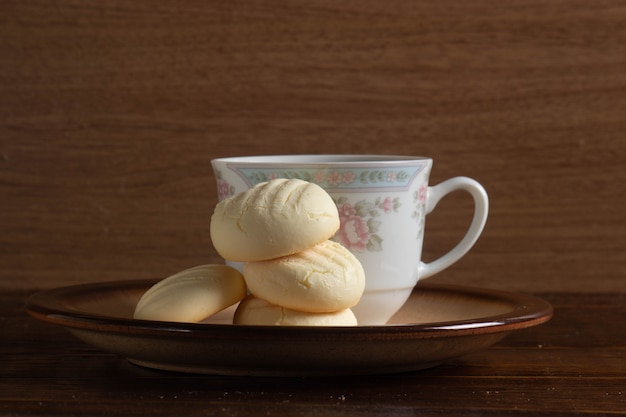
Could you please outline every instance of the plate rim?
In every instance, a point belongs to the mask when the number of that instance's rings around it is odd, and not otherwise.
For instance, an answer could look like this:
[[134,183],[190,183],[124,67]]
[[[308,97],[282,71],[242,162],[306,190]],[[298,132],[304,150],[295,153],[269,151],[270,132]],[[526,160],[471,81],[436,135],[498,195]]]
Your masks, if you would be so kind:
[[25,305],[26,312],[33,317],[44,322],[72,329],[109,333],[116,333],[152,336],[207,337],[211,337],[217,334],[221,336],[235,336],[255,331],[255,338],[264,335],[270,339],[281,335],[309,337],[336,337],[340,334],[347,338],[377,335],[381,337],[406,338],[431,338],[480,334],[500,333],[535,326],[549,321],[554,313],[552,305],[544,299],[529,294],[495,289],[428,282],[419,282],[414,291],[424,290],[468,294],[475,297],[503,300],[517,307],[506,313],[464,320],[445,321],[421,323],[398,323],[382,325],[347,326],[260,326],[211,323],[188,323],[142,320],[101,315],[82,311],[63,308],[61,304],[62,297],[86,291],[110,291],[143,286],[147,288],[159,281],[154,279],[139,279],[133,280],[108,281],[69,285],[40,291],[29,296]]

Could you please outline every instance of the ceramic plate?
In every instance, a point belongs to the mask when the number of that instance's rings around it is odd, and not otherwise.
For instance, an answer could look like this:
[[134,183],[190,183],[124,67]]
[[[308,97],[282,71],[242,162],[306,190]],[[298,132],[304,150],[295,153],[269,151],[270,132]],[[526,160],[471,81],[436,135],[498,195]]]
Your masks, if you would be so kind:
[[385,326],[321,327],[236,326],[229,323],[235,308],[228,309],[204,322],[194,324],[137,320],[131,318],[135,305],[141,296],[156,281],[125,281],[78,285],[45,291],[34,295],[28,300],[26,308],[31,315],[46,322],[66,327],[80,339],[98,348],[121,355],[138,365],[164,370],[209,374],[282,376],[379,374],[412,371],[431,367],[474,350],[492,345],[513,331],[547,322],[552,315],[552,307],[545,301],[528,295],[481,289],[427,283],[420,283],[403,308]]

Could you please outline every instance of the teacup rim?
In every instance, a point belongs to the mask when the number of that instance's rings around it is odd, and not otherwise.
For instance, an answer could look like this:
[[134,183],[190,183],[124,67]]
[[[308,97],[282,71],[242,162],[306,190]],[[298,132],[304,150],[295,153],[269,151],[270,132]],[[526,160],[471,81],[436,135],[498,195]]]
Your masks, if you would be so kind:
[[211,159],[212,163],[216,162],[257,165],[258,164],[291,165],[334,165],[338,164],[347,165],[372,164],[397,164],[429,161],[433,158],[422,156],[391,154],[349,154],[333,153],[331,154],[281,154],[259,155],[249,155],[222,157]]

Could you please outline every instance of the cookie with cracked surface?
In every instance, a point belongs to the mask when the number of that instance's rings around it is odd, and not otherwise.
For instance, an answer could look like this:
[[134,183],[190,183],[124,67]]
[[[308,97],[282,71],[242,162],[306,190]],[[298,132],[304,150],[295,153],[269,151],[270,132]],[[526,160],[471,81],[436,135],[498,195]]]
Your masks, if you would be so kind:
[[329,239],[311,248],[288,256],[271,260],[245,263],[243,267],[243,275],[250,292],[257,297],[279,306],[300,311],[317,313],[338,311],[352,307],[357,304],[363,293],[365,285],[365,275],[362,265],[350,251],[338,243]]

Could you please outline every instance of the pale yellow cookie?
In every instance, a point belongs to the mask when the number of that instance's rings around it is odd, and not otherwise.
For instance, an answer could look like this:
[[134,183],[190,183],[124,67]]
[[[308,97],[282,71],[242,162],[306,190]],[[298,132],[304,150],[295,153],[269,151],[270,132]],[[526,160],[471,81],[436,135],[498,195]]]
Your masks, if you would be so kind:
[[135,319],[178,322],[198,322],[236,303],[245,297],[247,293],[245,282],[240,272],[233,268],[225,265],[212,264],[199,266],[182,271],[158,282],[145,292],[137,304],[134,314]]
[[338,243],[328,240],[309,249],[287,256],[271,260],[245,263],[243,267],[244,278],[251,293],[273,304],[295,310],[309,312],[331,312],[349,308],[357,304],[364,291],[365,281],[365,273],[358,259],[348,250]]
[[235,313],[233,321],[234,325],[256,325],[279,326],[357,326],[357,320],[351,309],[346,309],[335,312],[327,313],[308,313],[285,308],[271,304],[264,300],[251,296],[247,296],[239,305]]
[[292,254],[311,247],[333,236],[340,224],[337,207],[326,191],[317,185],[297,179],[276,179],[271,181],[258,184],[244,192],[218,203],[211,218],[210,233],[213,244],[218,253],[225,259],[240,262],[266,260]]

